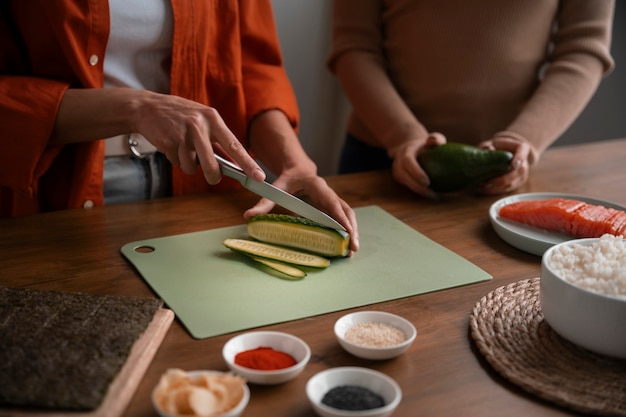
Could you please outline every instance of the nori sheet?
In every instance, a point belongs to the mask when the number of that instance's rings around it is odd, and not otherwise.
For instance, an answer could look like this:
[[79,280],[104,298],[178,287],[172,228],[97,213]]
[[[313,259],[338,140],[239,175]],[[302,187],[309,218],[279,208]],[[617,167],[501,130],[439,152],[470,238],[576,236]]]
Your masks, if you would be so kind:
[[94,410],[102,403],[110,385],[125,363],[136,340],[144,333],[156,312],[163,304],[160,299],[120,296],[107,296],[16,288],[0,287],[0,405],[20,406],[60,410]]

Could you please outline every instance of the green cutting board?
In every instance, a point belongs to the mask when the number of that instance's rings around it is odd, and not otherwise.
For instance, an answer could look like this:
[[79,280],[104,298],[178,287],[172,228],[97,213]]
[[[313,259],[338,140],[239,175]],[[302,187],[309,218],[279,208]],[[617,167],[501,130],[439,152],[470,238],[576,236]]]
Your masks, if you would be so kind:
[[468,261],[429,239],[377,206],[368,206],[356,209],[359,224],[361,249],[350,258],[333,259],[330,266],[324,270],[310,271],[304,279],[298,280],[281,279],[266,272],[241,255],[227,249],[221,244],[225,238],[247,237],[246,226],[242,225],[127,243],[121,249],[122,253],[154,290],[174,312],[193,337],[200,339],[252,328],[385,301],[488,280],[492,277]]

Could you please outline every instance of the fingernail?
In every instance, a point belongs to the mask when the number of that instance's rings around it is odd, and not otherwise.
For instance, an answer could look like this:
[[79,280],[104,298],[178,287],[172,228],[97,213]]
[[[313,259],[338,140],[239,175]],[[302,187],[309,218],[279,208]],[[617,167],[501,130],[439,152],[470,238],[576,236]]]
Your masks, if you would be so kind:
[[352,238],[353,242],[352,242],[354,247],[358,250],[360,248],[359,237],[357,236]]
[[265,180],[266,176],[265,172],[263,170],[259,169],[255,169],[253,173],[253,178],[257,180],[257,181],[261,181]]

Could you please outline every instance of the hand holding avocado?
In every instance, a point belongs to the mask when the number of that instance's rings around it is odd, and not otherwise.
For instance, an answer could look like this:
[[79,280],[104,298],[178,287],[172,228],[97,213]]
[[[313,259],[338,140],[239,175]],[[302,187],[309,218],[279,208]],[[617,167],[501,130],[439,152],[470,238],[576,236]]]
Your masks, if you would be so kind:
[[430,189],[436,192],[456,192],[480,185],[487,180],[506,173],[511,170],[512,153],[507,151],[485,149],[459,143],[448,143],[438,146],[429,147],[419,154],[418,161],[422,168],[427,174],[430,180]]
[[388,154],[392,160],[392,174],[395,181],[407,187],[414,192],[425,197],[433,199],[437,197],[437,193],[429,188],[430,182],[429,177],[420,166],[417,160],[417,156],[422,150],[427,148],[441,145],[446,143],[446,139],[444,135],[436,132],[430,134],[425,138],[419,138],[407,141],[393,148],[388,150]]
[[512,136],[508,136],[503,133],[490,140],[482,142],[479,146],[485,149],[508,151],[513,154],[513,158],[510,164],[512,169],[505,174],[496,177],[483,183],[477,191],[487,195],[496,195],[506,193],[517,189],[525,184],[529,177],[530,169],[530,165],[536,161],[537,153],[532,151],[529,143],[522,139]]
[[524,141],[513,137],[499,136],[475,146],[447,141],[443,134],[431,133],[426,140],[416,140],[405,143],[393,151],[393,175],[396,180],[422,196],[434,198],[440,193],[446,193],[472,190],[484,194],[502,194],[513,190],[523,185],[528,177],[530,146]]

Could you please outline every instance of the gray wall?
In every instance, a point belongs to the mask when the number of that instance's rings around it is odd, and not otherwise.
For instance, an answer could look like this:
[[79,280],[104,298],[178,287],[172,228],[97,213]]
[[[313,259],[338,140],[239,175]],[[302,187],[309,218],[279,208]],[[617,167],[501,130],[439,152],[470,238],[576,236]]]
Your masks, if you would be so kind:
[[349,107],[336,80],[326,68],[325,61],[330,51],[331,33],[332,0],[272,0],[274,12],[286,69],[295,90],[300,108],[301,120],[299,135],[304,148],[317,164],[320,175],[330,175],[335,173],[339,154],[345,132],[345,122]]
[[616,0],[616,5],[611,50],[616,65],[614,71],[603,80],[594,96],[578,118],[553,146],[557,146],[590,141],[622,137],[626,137],[626,0]]
[[[321,175],[331,175],[335,173],[339,150],[343,141],[345,122],[349,106],[336,81],[326,68],[325,61],[330,48],[332,0],[272,0],[275,16],[286,68],[297,96],[301,114],[300,138],[305,149],[317,164]],[[597,140],[626,137],[626,0],[617,0],[613,31],[612,52],[616,65],[615,70],[603,80],[596,94],[574,124],[561,137],[553,146]]]

